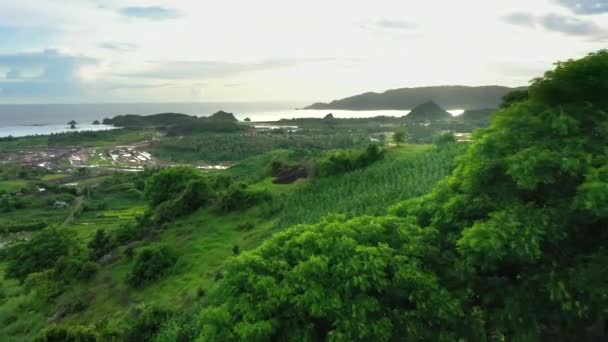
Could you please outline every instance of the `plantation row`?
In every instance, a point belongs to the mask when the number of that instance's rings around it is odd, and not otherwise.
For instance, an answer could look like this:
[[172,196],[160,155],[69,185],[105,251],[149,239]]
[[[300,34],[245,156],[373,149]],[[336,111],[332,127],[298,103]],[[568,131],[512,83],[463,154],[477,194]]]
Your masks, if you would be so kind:
[[152,151],[154,155],[162,159],[177,161],[235,161],[279,149],[296,149],[321,150],[358,147],[365,146],[369,141],[369,135],[361,133],[313,134],[286,134],[228,133],[226,134],[205,134],[164,139],[152,145]]
[[267,209],[271,212],[280,211],[277,228],[281,228],[297,224],[316,222],[322,217],[330,213],[351,215],[374,214],[385,212],[386,208],[401,200],[421,195],[429,191],[436,182],[449,174],[452,161],[458,150],[457,145],[442,149],[417,146],[394,150],[387,153],[382,161],[365,168],[341,175],[330,177],[320,177],[312,179],[310,183],[298,189],[293,193],[276,197]]

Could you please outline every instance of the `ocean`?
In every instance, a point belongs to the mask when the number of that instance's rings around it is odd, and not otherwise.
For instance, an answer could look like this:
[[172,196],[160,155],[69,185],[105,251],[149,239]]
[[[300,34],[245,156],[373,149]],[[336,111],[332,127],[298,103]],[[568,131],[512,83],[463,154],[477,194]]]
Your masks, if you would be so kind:
[[[237,119],[242,120],[248,117],[253,121],[274,121],[282,118],[323,117],[329,113],[338,118],[369,117],[382,115],[389,116],[402,116],[408,114],[408,110],[384,110],[362,111],[336,110],[297,110],[310,103],[264,102],[253,103],[237,102],[230,103],[208,102],[193,102],[189,103],[108,103],[66,104],[10,104],[0,105],[0,137],[12,136],[14,137],[38,134],[48,134],[74,130],[69,128],[67,123],[73,120],[77,122],[77,130],[96,130],[113,128],[105,125],[92,125],[93,121],[125,114],[149,115],[158,113],[173,112],[199,116],[208,116],[220,110],[233,113]],[[449,110],[454,115],[458,115],[462,110]]]

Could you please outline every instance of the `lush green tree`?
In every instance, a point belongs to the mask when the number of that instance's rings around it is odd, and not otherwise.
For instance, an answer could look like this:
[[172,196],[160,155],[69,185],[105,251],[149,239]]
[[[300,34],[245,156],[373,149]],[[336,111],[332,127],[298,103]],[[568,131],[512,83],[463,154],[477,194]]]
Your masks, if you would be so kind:
[[401,128],[399,129],[397,129],[393,134],[392,138],[393,142],[399,145],[405,142],[407,138],[407,134],[405,130],[406,129]]
[[448,146],[455,143],[456,139],[453,132],[451,131],[447,131],[449,132],[444,132],[440,134],[435,137],[433,142],[437,147],[442,148]]
[[528,90],[526,89],[524,90],[514,90],[508,93],[502,97],[502,103],[500,104],[500,108],[506,108],[512,105],[512,104],[524,101],[528,99]]
[[111,241],[109,235],[102,229],[98,229],[92,240],[88,243],[88,247],[90,252],[90,258],[93,260],[97,260],[103,256],[108,253],[111,247]]
[[[501,336],[507,340],[590,339],[593,335],[606,336],[608,268],[600,266],[608,261],[608,220],[606,208],[608,197],[608,103],[605,96],[608,92],[608,51],[601,51],[579,60],[559,63],[555,70],[534,81],[529,90],[529,99],[513,104],[497,113],[490,128],[475,134],[475,141],[458,163],[454,173],[429,195],[421,200],[411,201],[395,209],[397,213],[416,218],[418,224],[437,230],[442,238],[437,243],[454,256],[451,268],[461,265],[463,283],[453,285],[472,292],[465,304],[468,312],[479,311],[486,336]],[[439,269],[435,272],[443,277],[450,274],[449,269]]]
[[237,183],[231,185],[222,195],[219,199],[217,207],[220,211],[227,212],[242,210],[249,208],[253,205],[260,202],[270,200],[270,193],[266,191],[249,189],[247,185],[243,183]]
[[127,278],[129,284],[134,287],[140,287],[145,285],[152,281],[161,277],[174,265],[177,260],[177,257],[173,250],[166,246],[162,245],[161,246],[149,247],[145,248],[138,253],[133,267]]
[[433,229],[423,229],[402,219],[362,217],[347,222],[343,216],[335,216],[315,225],[295,227],[274,236],[255,251],[245,253],[229,262],[226,277],[222,283],[217,305],[203,310],[202,340],[242,340],[389,340],[399,337],[412,340],[454,339],[461,312],[459,300],[442,287],[435,275],[425,272],[426,261],[439,259],[439,249],[431,244],[436,234]]
[[30,273],[43,271],[48,269],[52,269],[59,258],[69,256],[77,246],[75,242],[67,231],[57,228],[47,228],[35,234],[30,240],[18,244],[12,247],[7,253],[8,265],[6,272],[6,276],[23,280]]
[[34,340],[36,342],[95,342],[100,340],[99,336],[93,327],[83,326],[77,325],[79,326],[52,325],[42,331]]
[[178,167],[170,167],[153,174],[145,183],[145,194],[153,207],[163,202],[178,196],[184,191],[190,182],[198,178],[203,177],[201,173],[193,167],[180,166]]

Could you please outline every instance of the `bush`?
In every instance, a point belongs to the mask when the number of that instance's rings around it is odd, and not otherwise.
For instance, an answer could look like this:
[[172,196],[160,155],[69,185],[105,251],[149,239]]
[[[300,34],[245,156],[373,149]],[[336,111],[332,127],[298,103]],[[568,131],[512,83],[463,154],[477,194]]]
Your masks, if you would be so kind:
[[154,206],[166,201],[177,197],[186,189],[191,181],[202,177],[202,173],[192,167],[179,166],[181,167],[172,167],[163,169],[150,177],[145,184],[145,195],[149,200],[151,205]]
[[6,272],[6,276],[23,280],[30,273],[51,269],[59,258],[69,256],[76,247],[76,244],[66,231],[60,230],[56,228],[46,228],[33,236],[30,240],[16,244],[7,252],[8,264]]
[[103,229],[98,229],[94,237],[88,244],[90,258],[93,260],[97,260],[109,252],[111,248],[111,244],[109,235],[107,235]]
[[97,273],[99,269],[99,265],[95,262],[89,261],[85,261],[82,265],[79,272],[78,277],[81,280],[86,281],[90,279]]
[[99,337],[94,328],[85,326],[58,326],[51,326],[44,329],[34,340],[36,342],[95,342],[99,340]]
[[121,226],[113,232],[113,238],[115,243],[119,245],[123,245],[128,243],[134,241],[138,240],[141,236],[142,229],[137,225],[130,223],[128,223]]
[[140,287],[163,276],[177,261],[177,257],[173,251],[166,246],[159,246],[155,247],[150,247],[143,249],[137,256],[134,265],[126,281],[133,287]]
[[241,183],[233,185],[226,191],[220,199],[218,205],[219,210],[223,212],[228,212],[246,209],[260,202],[270,200],[270,193],[266,191],[254,191],[248,190],[246,185]]
[[331,155],[319,163],[319,175],[324,176],[328,176],[340,174],[352,171],[369,166],[376,161],[382,158],[384,151],[374,144],[370,144],[364,151],[340,151]]
[[435,137],[433,142],[437,147],[442,148],[450,145],[456,143],[456,140],[453,132],[449,131],[450,132],[445,132],[440,134]]
[[135,316],[131,325],[126,334],[125,339],[127,341],[139,342],[140,341],[151,341],[163,324],[165,322],[171,317],[172,312],[167,310],[156,307],[148,308],[144,307],[134,309],[133,316]]

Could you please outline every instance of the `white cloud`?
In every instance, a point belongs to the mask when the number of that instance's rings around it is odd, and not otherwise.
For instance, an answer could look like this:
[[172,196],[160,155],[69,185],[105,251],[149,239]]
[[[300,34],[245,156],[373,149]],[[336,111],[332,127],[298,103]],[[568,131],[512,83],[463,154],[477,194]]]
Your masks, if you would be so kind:
[[[576,12],[554,0],[476,0],[446,1],[380,0],[376,1],[314,0],[296,2],[279,0],[229,0],[210,2],[195,0],[169,1],[104,0],[101,7],[98,0],[19,0],[0,3],[0,22],[7,26],[26,26],[57,32],[44,48],[56,48],[71,56],[87,56],[97,61],[70,71],[73,80],[87,90],[78,100],[163,101],[191,100],[194,92],[200,100],[228,101],[239,100],[328,100],[370,90],[380,91],[393,87],[447,84],[492,84],[521,85],[537,75],[536,68],[512,74],[506,66],[548,65],[557,60],[577,57],[603,47],[605,40],[586,33],[607,28],[604,14],[574,17]],[[22,44],[13,48],[4,45],[0,54],[40,53],[40,45],[25,49]],[[15,71],[8,76],[21,76]],[[502,20],[507,16],[511,24]]]

